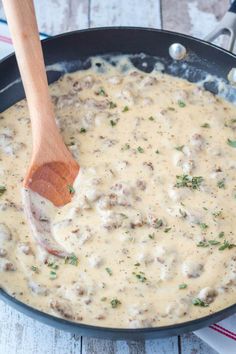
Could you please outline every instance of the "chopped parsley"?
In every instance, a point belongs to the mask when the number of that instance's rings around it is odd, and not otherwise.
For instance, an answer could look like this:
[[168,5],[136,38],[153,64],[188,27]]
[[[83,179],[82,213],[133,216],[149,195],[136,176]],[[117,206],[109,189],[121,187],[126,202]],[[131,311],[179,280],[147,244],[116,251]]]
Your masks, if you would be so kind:
[[116,298],[115,298],[111,300],[110,303],[112,307],[113,308],[117,308],[120,304],[121,306],[121,301],[120,301]]
[[133,273],[137,279],[141,282],[145,282],[147,279],[145,276],[144,272],[141,271],[138,273],[133,272]]
[[80,130],[80,133],[86,133],[88,131],[86,129],[82,127]]
[[199,223],[200,228],[203,230],[207,229],[208,227],[208,225],[204,223]]
[[49,263],[48,262],[48,267],[52,268],[52,269],[56,270],[60,267],[55,263],[53,262]]
[[74,194],[75,192],[75,188],[74,190],[73,186],[68,184],[67,187],[69,191],[70,194]]
[[184,101],[180,100],[178,100],[178,104],[180,108],[184,108],[186,105]]
[[207,307],[210,306],[199,298],[193,298],[192,301],[193,305],[203,307]]
[[129,107],[127,106],[125,106],[122,111],[123,112],[125,112],[129,111]]
[[228,139],[227,142],[228,145],[234,148],[236,148],[236,140],[233,141],[233,140]]
[[218,236],[219,238],[223,238],[225,234],[223,231],[219,233]]
[[127,142],[121,149],[123,151],[131,149],[130,148],[130,146]]
[[210,240],[207,242],[211,245],[218,245],[221,243],[219,241],[215,240]]
[[209,123],[204,123],[204,124],[200,126],[203,128],[210,128],[210,127]]
[[179,289],[186,289],[187,288],[187,284],[185,283],[181,283],[183,284],[179,284]]
[[187,215],[186,211],[185,211],[181,209],[179,209],[179,212],[182,217],[185,218],[187,217]]
[[106,301],[107,299],[107,297],[103,297],[102,296],[101,301]]
[[184,146],[185,145],[183,145],[179,146],[175,147],[175,148],[177,151],[181,151],[182,153]]
[[0,186],[0,196],[2,196],[6,191],[7,190],[5,186],[1,185]]
[[142,265],[138,262],[139,263],[135,263],[134,266],[138,266]]
[[154,233],[150,234],[147,236],[151,239],[154,239],[155,235]]
[[105,268],[105,269],[109,275],[109,276],[113,276],[111,275],[113,274],[111,269],[108,267]]
[[171,227],[167,227],[169,228],[165,228],[164,231],[166,233],[168,233],[171,229]]
[[175,187],[179,188],[184,187],[190,188],[195,190],[199,190],[200,186],[203,181],[203,177],[199,176],[191,177],[193,176],[185,175],[177,175],[176,178],[176,182]]
[[218,188],[223,189],[225,189],[225,179],[223,179],[217,182],[217,184]]
[[200,241],[197,245],[197,247],[208,247],[209,245],[207,241]]
[[222,215],[222,211],[215,211],[217,212],[213,212],[212,215],[216,218],[223,216]]
[[155,153],[158,154],[160,153],[159,150],[156,150]]
[[162,225],[163,227],[163,220],[162,219],[158,219],[155,223],[154,228],[156,228],[156,229],[161,227]]
[[155,120],[153,116],[151,116],[148,118],[150,121],[154,121]]
[[101,88],[97,91],[97,95],[103,96],[107,96],[106,92],[105,92],[104,88],[100,87]]
[[78,257],[76,255],[72,254],[71,256],[67,256],[65,259],[65,263],[68,264],[75,265],[73,266],[78,266]]
[[110,123],[112,127],[116,126],[117,122],[113,121],[115,120],[110,120]]
[[235,247],[236,247],[236,244],[232,244],[225,240],[224,241],[223,246],[222,244],[219,248],[220,251],[222,251],[226,249],[231,249]]
[[112,109],[116,108],[117,106],[117,104],[111,101],[109,101],[109,108]]
[[55,279],[57,278],[57,273],[54,271],[50,271],[50,279],[54,280]]
[[144,153],[144,149],[143,148],[139,146],[137,149],[138,152],[140,153]]
[[39,273],[39,271],[38,267],[34,266],[31,266],[31,270],[36,273]]

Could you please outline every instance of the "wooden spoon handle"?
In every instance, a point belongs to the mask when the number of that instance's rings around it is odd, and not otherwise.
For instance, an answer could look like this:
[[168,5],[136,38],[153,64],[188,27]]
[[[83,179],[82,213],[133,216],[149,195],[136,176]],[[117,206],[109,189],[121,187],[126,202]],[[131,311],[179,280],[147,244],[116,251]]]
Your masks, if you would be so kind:
[[13,42],[20,72],[28,103],[32,125],[33,139],[33,154],[37,152],[43,140],[44,145],[50,142],[50,138],[53,136],[60,140],[59,134],[57,129],[50,97],[49,92],[41,44],[39,37],[33,2],[32,0],[3,0],[4,7]]

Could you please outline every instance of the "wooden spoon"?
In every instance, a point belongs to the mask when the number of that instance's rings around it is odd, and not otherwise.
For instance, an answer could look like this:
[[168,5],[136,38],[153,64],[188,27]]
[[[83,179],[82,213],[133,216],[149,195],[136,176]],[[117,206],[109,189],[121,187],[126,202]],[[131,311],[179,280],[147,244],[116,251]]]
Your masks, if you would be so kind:
[[50,98],[41,45],[39,38],[38,31],[34,8],[32,0],[3,0],[4,7],[14,46],[17,60],[28,104],[32,126],[33,146],[33,152],[30,166],[24,180],[24,186],[49,200],[56,206],[62,206],[71,201],[72,193],[73,189],[71,187],[79,171],[79,166],[65,145],[59,132],[56,123],[52,103]]
[[32,0],[3,0],[4,7],[9,26],[24,87],[29,109],[32,126],[33,144],[33,151],[31,163],[23,183],[24,187],[23,192],[23,203],[25,212],[35,240],[41,246],[49,253],[62,257],[68,256],[68,252],[56,242],[51,232],[51,222],[45,201],[38,198],[38,194],[52,202],[56,206],[62,206],[70,202],[73,192],[72,185],[79,171],[79,166],[65,146],[56,124],[52,103],[50,98],[42,51],[38,31],[34,8]]

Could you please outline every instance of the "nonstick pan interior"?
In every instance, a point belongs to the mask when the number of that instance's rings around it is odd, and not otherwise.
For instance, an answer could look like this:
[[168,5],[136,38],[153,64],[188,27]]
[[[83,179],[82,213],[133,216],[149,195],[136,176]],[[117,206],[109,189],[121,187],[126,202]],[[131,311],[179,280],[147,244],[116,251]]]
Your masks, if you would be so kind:
[[[101,55],[110,62],[113,54],[129,54],[132,62],[138,68],[144,71],[151,72],[157,63],[164,72],[187,79],[193,82],[202,82],[204,87],[214,93],[219,93],[219,79],[227,84],[227,76],[230,70],[236,66],[236,56],[225,50],[200,40],[187,36],[166,31],[138,28],[117,28],[113,27],[78,31],[57,36],[43,41],[43,48],[49,83],[53,82],[66,72],[84,69],[90,66],[90,56]],[[71,332],[103,338],[118,339],[148,339],[176,335],[201,328],[223,319],[236,312],[236,304],[211,315],[191,321],[174,325],[156,328],[132,329],[114,329],[74,323],[43,313],[24,304],[0,290],[0,298],[27,315],[47,324]],[[24,97],[24,93],[14,54],[0,62],[0,113]],[[186,57],[180,61],[173,60],[169,54],[169,46],[174,43],[180,43],[185,46],[187,53]],[[226,98],[235,102],[236,92],[235,88],[228,88]]]

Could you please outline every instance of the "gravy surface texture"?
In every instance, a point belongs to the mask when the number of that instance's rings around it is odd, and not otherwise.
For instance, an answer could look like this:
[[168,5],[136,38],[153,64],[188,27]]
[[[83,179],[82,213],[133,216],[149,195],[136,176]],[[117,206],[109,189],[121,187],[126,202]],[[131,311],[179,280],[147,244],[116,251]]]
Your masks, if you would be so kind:
[[[198,318],[210,314],[235,303],[236,295],[236,133],[236,107],[206,91],[195,84],[154,71],[149,74],[139,71],[130,65],[129,70],[123,71],[99,59],[94,59],[90,69],[65,75],[51,86],[58,124],[66,144],[82,167],[74,186],[68,186],[73,196],[73,202],[58,210],[41,198],[34,196],[42,211],[41,222],[50,223],[52,235],[68,255],[65,259],[52,256],[36,243],[31,235],[22,207],[21,194],[22,181],[29,162],[31,150],[31,131],[28,111],[24,100],[16,104],[0,115],[0,286],[18,299],[40,310],[74,321],[103,326],[131,328],[167,325]],[[97,68],[97,60],[102,65]],[[45,215],[47,207],[50,213]]]

